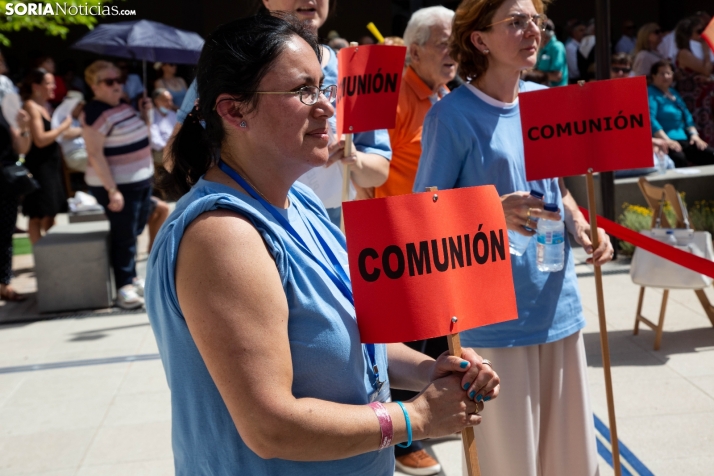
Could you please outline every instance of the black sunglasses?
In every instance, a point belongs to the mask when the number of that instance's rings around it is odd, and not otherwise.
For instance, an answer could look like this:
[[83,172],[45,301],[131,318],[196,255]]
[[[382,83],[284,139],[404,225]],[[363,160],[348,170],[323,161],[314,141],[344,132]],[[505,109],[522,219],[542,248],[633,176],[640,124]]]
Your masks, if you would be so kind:
[[662,33],[661,29],[657,28],[659,29],[654,30],[653,33],[658,35]]
[[126,82],[120,78],[105,78],[107,79],[102,79],[98,80],[98,83],[103,83],[110,87],[114,86],[114,84],[117,84],[122,85]]
[[611,67],[611,70],[616,73],[624,73],[626,74],[631,72],[631,68],[625,67],[618,67],[615,66]]

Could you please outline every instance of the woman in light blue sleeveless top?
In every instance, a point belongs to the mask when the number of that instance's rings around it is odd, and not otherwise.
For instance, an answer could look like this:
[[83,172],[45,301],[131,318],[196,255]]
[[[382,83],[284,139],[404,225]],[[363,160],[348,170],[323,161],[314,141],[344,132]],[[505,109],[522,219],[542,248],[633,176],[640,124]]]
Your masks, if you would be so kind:
[[[391,476],[395,470],[392,444],[449,434],[480,423],[483,404],[473,401],[499,395],[498,376],[472,349],[465,349],[460,357],[443,355],[435,361],[400,344],[361,345],[356,323],[344,239],[313,192],[295,180],[308,169],[327,162],[327,127],[334,110],[330,103],[336,88],[321,84],[320,53],[314,35],[288,16],[264,14],[222,25],[207,40],[198,65],[197,84],[201,99],[172,144],[176,164],[162,185],[182,197],[157,237],[148,264],[145,301],[172,394],[172,441],[177,475],[358,475]],[[410,402],[390,402],[389,385],[422,392]]]

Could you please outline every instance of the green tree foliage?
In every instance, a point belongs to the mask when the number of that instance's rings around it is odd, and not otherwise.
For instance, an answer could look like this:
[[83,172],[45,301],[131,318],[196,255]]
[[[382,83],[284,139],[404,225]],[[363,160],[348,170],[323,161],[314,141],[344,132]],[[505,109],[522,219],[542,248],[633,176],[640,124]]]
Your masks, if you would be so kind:
[[[108,0],[61,0],[57,1],[37,0],[30,2],[23,0],[16,1],[0,0],[0,44],[10,47],[10,41],[4,33],[16,32],[24,29],[31,30],[43,30],[49,36],[61,37],[65,39],[69,30],[69,26],[82,25],[91,30],[97,23],[97,16],[86,13],[89,12],[95,13],[107,8]],[[11,10],[17,8],[17,4],[24,4],[28,6],[32,3],[44,12],[48,11],[46,5],[51,8],[53,14],[43,15],[6,15]],[[63,9],[58,8],[59,4]],[[75,12],[79,14],[69,14]]]

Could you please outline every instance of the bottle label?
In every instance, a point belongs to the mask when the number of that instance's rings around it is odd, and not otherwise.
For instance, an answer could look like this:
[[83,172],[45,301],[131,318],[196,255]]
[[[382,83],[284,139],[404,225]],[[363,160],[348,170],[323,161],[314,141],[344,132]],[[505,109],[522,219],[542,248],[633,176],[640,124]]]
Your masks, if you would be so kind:
[[537,243],[545,245],[556,245],[564,243],[564,233],[557,231],[548,231],[537,234]]

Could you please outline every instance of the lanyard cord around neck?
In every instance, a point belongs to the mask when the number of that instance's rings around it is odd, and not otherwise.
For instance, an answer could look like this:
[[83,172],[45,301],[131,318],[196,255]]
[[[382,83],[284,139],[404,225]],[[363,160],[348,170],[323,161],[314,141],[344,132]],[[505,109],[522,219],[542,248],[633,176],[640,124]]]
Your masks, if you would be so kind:
[[[250,196],[256,200],[282,225],[285,230],[323,270],[338,288],[354,308],[353,294],[351,288],[351,282],[338,259],[311,222],[306,219],[306,224],[310,226],[322,249],[332,264],[333,270],[314,255],[302,238],[283,215],[254,189],[243,177],[222,160],[219,160],[218,165],[221,170],[228,175],[246,191]],[[372,369],[375,374],[376,382],[379,382],[379,372],[376,363],[376,353],[374,344],[365,344]]]

